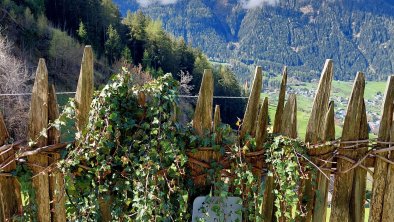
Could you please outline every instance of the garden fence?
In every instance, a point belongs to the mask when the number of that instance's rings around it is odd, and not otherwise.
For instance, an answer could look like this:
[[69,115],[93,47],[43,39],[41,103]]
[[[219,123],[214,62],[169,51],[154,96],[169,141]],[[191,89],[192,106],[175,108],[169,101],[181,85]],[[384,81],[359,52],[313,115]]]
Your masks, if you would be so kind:
[[[394,221],[392,210],[394,206],[394,128],[393,120],[394,100],[394,75],[388,78],[382,109],[378,139],[369,139],[367,118],[364,100],[365,77],[362,72],[357,73],[349,100],[341,138],[335,139],[334,102],[330,101],[330,95],[333,76],[333,61],[326,60],[314,100],[307,127],[305,142],[308,146],[308,152],[312,164],[319,170],[316,182],[306,178],[299,189],[300,198],[306,199],[305,217],[299,218],[300,221],[325,221],[327,211],[329,186],[332,174],[335,177],[331,205],[331,221],[364,221],[365,212],[367,172],[372,175],[373,181],[369,221]],[[38,220],[42,222],[57,221],[66,221],[64,182],[63,175],[52,166],[60,159],[60,151],[70,144],[60,142],[60,132],[52,128],[47,131],[47,138],[40,136],[42,129],[46,129],[49,123],[58,118],[59,112],[54,86],[48,85],[48,72],[44,60],[40,58],[31,97],[28,139],[38,138],[37,143],[32,149],[23,141],[18,141],[11,144],[5,144],[9,135],[0,112],[0,221],[8,221],[14,214],[21,214],[22,208],[20,186],[12,172],[22,158],[28,158],[26,163],[34,174],[32,181],[36,194],[36,202],[38,206]],[[257,66],[239,136],[244,137],[249,134],[255,137],[257,150],[245,153],[246,158],[254,164],[254,172],[263,176],[270,167],[264,161],[264,150],[263,146],[268,134],[268,98],[261,99],[262,83],[262,68]],[[213,76],[211,70],[205,70],[196,104],[192,125],[197,133],[203,136],[206,131],[215,132],[220,123],[220,107],[213,104]],[[81,129],[86,125],[93,94],[93,55],[91,47],[87,46],[84,52],[75,98],[77,122],[77,128]],[[283,72],[272,132],[293,138],[297,138],[297,102],[296,95],[289,95],[286,102],[287,68]],[[209,167],[212,159],[220,160],[218,154],[211,147],[203,147],[189,154],[188,164],[192,171],[191,175],[196,183],[204,183],[206,175],[202,172]],[[273,189],[275,177],[265,176],[266,180],[262,210],[266,221],[273,221],[274,201]],[[218,142],[223,138],[216,134]]]

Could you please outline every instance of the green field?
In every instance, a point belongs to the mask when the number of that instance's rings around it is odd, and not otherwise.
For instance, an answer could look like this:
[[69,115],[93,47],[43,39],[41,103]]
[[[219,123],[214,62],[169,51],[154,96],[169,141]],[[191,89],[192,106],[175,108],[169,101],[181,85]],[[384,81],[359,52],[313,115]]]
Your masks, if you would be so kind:
[[[312,108],[313,101],[313,97],[307,97],[303,95],[297,95],[297,105],[298,113],[297,111],[298,127],[297,125],[299,138],[303,139],[305,136],[307,123],[309,118],[309,114]],[[348,103],[338,103],[335,99],[340,97],[348,99],[351,93],[352,87],[352,82],[337,81],[333,81],[332,90],[331,96],[334,101],[335,105],[335,110],[344,109],[345,111]],[[364,96],[365,100],[373,100],[375,96],[379,93],[384,94],[386,86],[386,82],[366,82],[366,86]],[[293,90],[307,90],[315,92],[317,87],[318,83],[298,83],[296,84],[288,84],[288,89],[290,88]],[[263,98],[267,96],[269,97],[269,101],[270,107],[269,112],[270,118],[273,124],[277,103],[278,95],[269,95],[266,93],[262,93]],[[369,111],[380,114],[380,105],[367,105],[367,111]],[[336,138],[340,137],[342,132],[341,124],[342,124],[339,120],[336,124]],[[370,137],[377,137],[371,134]]]

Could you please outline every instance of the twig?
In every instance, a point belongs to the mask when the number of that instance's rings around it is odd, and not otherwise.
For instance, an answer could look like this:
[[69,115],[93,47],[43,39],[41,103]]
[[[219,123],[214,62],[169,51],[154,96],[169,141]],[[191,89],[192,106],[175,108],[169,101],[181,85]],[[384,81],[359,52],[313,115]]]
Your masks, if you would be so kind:
[[62,143],[46,146],[35,149],[30,151],[26,151],[18,155],[17,154],[17,158],[22,158],[24,157],[38,154],[42,152],[52,152],[56,150],[66,148],[67,146],[68,145],[74,143],[72,142],[65,142],[67,143]]
[[[357,162],[355,161],[354,160],[342,155],[337,155],[337,157],[352,163],[354,164]],[[373,175],[373,172],[369,169],[363,165],[361,164],[357,165],[360,167],[361,167],[366,170],[372,175]],[[342,171],[338,171],[335,173],[343,173]]]
[[322,173],[329,181],[334,182],[330,180],[332,179],[326,175],[324,171],[319,168],[321,167],[319,167],[314,163],[306,157],[300,153],[296,152],[296,154],[302,157],[310,163]]

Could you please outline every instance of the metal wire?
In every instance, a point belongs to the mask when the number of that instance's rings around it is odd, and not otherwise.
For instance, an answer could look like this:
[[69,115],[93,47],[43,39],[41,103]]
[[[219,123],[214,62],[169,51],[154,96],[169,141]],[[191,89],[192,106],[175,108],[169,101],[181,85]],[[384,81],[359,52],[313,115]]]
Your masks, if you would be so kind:
[[[0,96],[28,96],[33,94],[31,93],[15,93],[11,94],[0,94]],[[57,95],[70,94],[74,94],[77,92],[56,92]]]
[[[247,99],[250,97],[233,96],[213,96],[214,99]],[[32,93],[15,93],[11,94],[0,94],[0,96],[25,96],[32,95]],[[179,95],[180,98],[198,98],[198,95]],[[57,95],[68,94],[74,94],[77,92],[56,92]]]

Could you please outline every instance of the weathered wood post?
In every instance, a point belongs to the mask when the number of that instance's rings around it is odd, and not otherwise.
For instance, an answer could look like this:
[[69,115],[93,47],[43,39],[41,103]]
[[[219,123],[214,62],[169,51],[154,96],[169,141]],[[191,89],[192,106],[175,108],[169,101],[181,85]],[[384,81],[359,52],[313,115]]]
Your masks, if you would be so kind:
[[[37,143],[33,147],[41,147],[47,145],[47,137],[40,135],[48,127],[48,72],[44,59],[40,59],[39,62],[36,73],[35,81],[32,93],[30,111],[29,126],[28,139]],[[31,181],[36,193],[36,201],[38,209],[38,221],[43,222],[49,222],[51,219],[49,189],[49,180],[47,172],[43,172],[48,165],[48,157],[44,154],[37,154],[28,156],[28,161],[31,167],[33,174],[35,175]]]
[[[256,144],[256,150],[259,151],[263,150],[263,146],[268,134],[267,128],[268,124],[269,117],[268,110],[268,97],[265,97],[263,103],[260,107],[260,108],[256,124],[256,132],[255,136]],[[264,156],[262,156],[258,161],[255,167],[262,168],[265,161],[264,160]],[[261,204],[257,206],[260,214],[262,214],[263,204],[262,202]],[[257,178],[261,181],[262,175],[262,174]]]
[[81,66],[79,78],[77,88],[75,99],[76,109],[77,122],[77,126],[78,130],[82,130],[88,122],[90,107],[93,98],[94,88],[94,74],[93,76],[94,71],[93,52],[91,46],[86,46],[84,50]]
[[222,140],[222,136],[219,130],[218,129],[221,123],[220,108],[220,106],[218,105],[216,105],[215,108],[213,124],[213,130],[216,134],[215,138],[215,142],[216,144],[220,144]]
[[[326,216],[327,208],[329,181],[330,180],[326,177],[330,177],[331,172],[325,169],[324,174],[319,172],[317,176],[317,183],[313,215],[313,221],[325,221]],[[330,102],[330,103],[325,119],[324,133],[323,142],[327,142],[335,140],[335,119],[334,106],[334,102]],[[320,151],[323,153],[328,153],[335,148],[331,145],[327,145],[320,149],[315,150],[311,151],[311,155],[315,153]],[[327,168],[331,167],[331,163],[325,163]],[[323,164],[323,162],[320,163]]]
[[[94,58],[93,51],[91,46],[86,46],[84,50],[81,66],[79,78],[75,97],[76,111],[76,115],[77,119],[76,124],[78,130],[81,131],[87,126],[89,120],[89,116],[90,108],[93,98],[94,88]],[[111,221],[111,211],[110,209],[112,202],[110,197],[107,201],[104,196],[99,196],[99,204],[102,221]]]
[[[389,203],[393,203],[393,190],[387,190],[388,168],[388,163],[383,160],[379,158],[375,158],[375,163],[371,202],[370,211],[369,222],[380,221],[390,221],[393,217],[392,213],[392,209]],[[378,141],[383,142],[390,142],[390,129],[393,125],[393,113],[394,107],[393,103],[394,99],[394,76],[390,76],[388,79],[385,94],[384,101],[382,105],[382,115],[379,130],[378,137]],[[384,153],[375,154],[384,157],[388,157],[388,155],[385,151]],[[383,203],[387,203],[386,207]]]
[[210,132],[212,128],[212,122],[213,100],[213,90],[214,86],[212,70],[208,69],[205,69],[200,89],[194,116],[193,121],[193,127],[200,136],[204,135],[204,132]]
[[[354,168],[354,176],[352,190],[351,199],[351,203],[349,211],[350,215],[350,221],[359,221],[364,222],[365,211],[366,189],[367,171],[360,167]],[[366,112],[365,102],[363,100],[362,106],[360,127],[359,136],[358,140],[365,140],[369,138],[368,128],[368,124]],[[368,150],[368,142],[364,143],[359,144],[366,147],[361,148],[354,151],[352,155],[357,159],[361,159],[365,155]]]
[[[273,221],[274,215],[274,192],[273,194],[274,186],[274,179],[272,175],[267,175],[265,182],[264,196],[263,201],[262,211],[264,216],[264,221],[269,222]],[[285,102],[286,91],[287,79],[287,67],[284,67],[283,71],[282,78],[279,95],[277,108],[276,110],[273,128],[273,132],[274,134],[278,134],[282,132],[282,121]]]
[[[331,85],[333,77],[333,61],[328,58],[325,62],[321,75],[318,87],[315,95],[310,117],[308,121],[307,129],[306,131],[305,142],[315,144],[322,141],[324,135],[324,131],[325,117],[327,113],[328,109],[329,101],[331,90]],[[302,202],[305,206],[306,216],[299,219],[303,221],[311,221],[314,209],[315,195],[315,187],[312,185],[315,183],[319,184],[319,181],[312,181],[312,177],[304,181],[304,189],[302,198]],[[314,222],[319,222],[324,219],[316,218],[317,220]],[[317,178],[319,178],[323,175],[319,172]]]
[[[16,178],[9,176],[4,176],[0,175],[0,221],[11,221],[12,216],[18,213],[20,206],[17,206],[21,203],[20,196],[20,188]],[[2,164],[5,164],[1,170],[8,172],[15,170],[16,166],[15,161],[7,162],[15,158],[15,153],[12,147],[5,147],[5,149],[1,149],[1,146],[4,145],[9,136],[3,117],[0,111],[0,166],[3,166]]]
[[[330,221],[334,222],[341,221],[353,221],[350,212],[350,208],[355,206],[351,203],[351,198],[353,190],[354,170],[350,170],[345,173],[341,173],[341,171],[347,171],[353,164],[340,157],[353,158],[357,155],[352,149],[343,148],[339,150],[337,165],[338,174],[336,176],[334,184],[334,190],[332,202],[332,207]],[[344,122],[342,137],[342,141],[355,141],[359,140],[361,131],[366,126],[361,126],[361,124],[366,124],[362,122],[365,110],[363,109],[364,99],[365,79],[363,73],[359,72],[355,80],[350,98]],[[347,146],[345,144],[341,144],[341,147]]]
[[[283,114],[282,125],[281,127],[283,131],[283,136],[286,136],[293,139],[297,138],[297,104],[296,95],[294,94],[290,94],[286,103],[284,107]],[[277,220],[275,221],[282,222],[286,222],[286,218],[287,217],[283,216],[275,219]],[[281,206],[282,209],[285,206]]]
[[[239,134],[239,138],[241,142],[242,141],[248,133],[252,136],[255,136],[256,130],[256,126],[258,114],[259,112],[260,98],[262,86],[262,68],[258,65],[255,70],[255,74],[252,86],[244,116]],[[245,194],[249,192],[249,189],[250,188],[247,187],[243,188],[243,193],[245,193]],[[244,219],[248,217],[248,215],[243,215]],[[244,206],[246,204],[245,199],[243,202]],[[247,141],[243,141],[246,145]],[[257,205],[256,208],[258,207]]]
[[262,87],[262,68],[258,66],[255,70],[255,75],[251,91],[247,105],[242,124],[240,132],[240,138],[242,138],[248,133],[253,134],[255,131],[256,123],[258,112],[260,100],[260,96]]
[[277,107],[275,115],[274,123],[273,128],[273,132],[274,134],[281,133],[282,121],[283,111],[285,103],[286,92],[287,80],[287,67],[284,67],[282,75],[282,80],[281,82],[279,94]]
[[268,97],[265,97],[262,105],[261,105],[257,120],[256,125],[256,132],[255,136],[256,142],[256,150],[262,150],[264,141],[266,139],[268,132],[267,134],[268,118]]
[[[389,164],[388,168],[387,179],[386,191],[385,193],[383,205],[383,210],[382,221],[394,221],[394,216],[391,210],[394,209],[394,166],[393,164]],[[393,118],[391,126],[390,138],[390,142],[394,142],[394,115]],[[389,159],[392,160],[394,159],[394,153],[392,150],[389,155]],[[392,110],[394,111],[394,100]]]
[[285,105],[283,113],[282,122],[282,127],[281,127],[283,135],[288,137],[291,138],[297,138],[297,104],[296,95],[294,94],[290,94],[288,100]]
[[[62,174],[55,166],[55,170],[50,175],[49,179],[51,207],[52,221],[57,222],[65,222],[66,220],[65,195],[64,178]],[[48,110],[48,114],[49,122],[52,123],[59,118],[59,110],[56,95],[55,88],[53,84],[49,89]],[[60,130],[56,129],[55,127],[51,127],[48,131],[48,145],[60,143]],[[56,164],[56,162],[60,160],[60,154],[54,152],[49,159],[49,164]]]
[[[196,134],[200,136],[210,136],[209,134],[214,130],[216,130],[220,123],[220,110],[218,106],[216,107],[215,112],[215,118],[212,124],[213,104],[213,100],[214,82],[212,70],[208,69],[205,69],[201,84],[193,118],[192,125],[194,129]],[[196,184],[205,186],[207,183],[211,185],[211,181],[207,181],[205,177],[199,177],[196,172],[201,172],[202,168],[209,168],[209,163],[214,160],[214,161],[218,161],[221,155],[220,153],[213,150],[208,147],[202,148],[201,147],[195,152],[189,152],[188,155],[190,161],[187,163],[192,170],[192,176],[198,176],[194,178],[195,185]],[[195,158],[202,161],[204,165],[198,164],[194,164],[192,163]],[[218,143],[221,139],[220,135],[217,135],[216,140]]]

